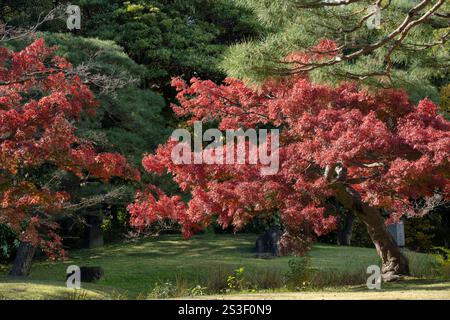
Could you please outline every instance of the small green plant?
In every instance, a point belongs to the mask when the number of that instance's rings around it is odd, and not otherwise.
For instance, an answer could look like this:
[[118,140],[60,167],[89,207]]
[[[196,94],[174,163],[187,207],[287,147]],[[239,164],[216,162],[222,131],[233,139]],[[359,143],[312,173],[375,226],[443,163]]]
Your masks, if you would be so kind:
[[112,226],[112,220],[108,217],[104,217],[103,222],[102,220],[101,228],[102,232],[106,233],[107,232],[111,230]]
[[129,216],[127,212],[128,211],[123,210],[119,210],[117,213],[117,220],[121,226],[127,226],[129,221]]
[[169,281],[164,281],[166,282],[156,282],[154,287],[151,292],[149,296],[149,298],[160,299],[165,299],[170,298],[176,296],[177,288],[173,283]]
[[228,276],[227,279],[227,288],[230,290],[243,290],[245,286],[244,273],[245,270],[243,266],[239,268],[235,269],[233,274]]
[[190,290],[190,295],[195,297],[196,296],[204,296],[206,293],[207,287],[203,287],[200,285],[198,285],[196,286]]

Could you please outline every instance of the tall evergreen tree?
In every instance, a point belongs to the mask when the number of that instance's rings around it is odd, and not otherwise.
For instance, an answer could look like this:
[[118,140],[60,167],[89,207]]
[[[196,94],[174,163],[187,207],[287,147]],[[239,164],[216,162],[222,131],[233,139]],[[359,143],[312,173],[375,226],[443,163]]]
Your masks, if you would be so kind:
[[[449,13],[450,3],[443,0],[354,0],[278,0],[272,1],[250,0],[235,0],[244,7],[251,8],[271,31],[262,40],[250,41],[233,46],[228,53],[223,66],[230,76],[241,78],[251,82],[260,82],[267,77],[287,74],[308,72],[313,79],[332,83],[350,79],[360,81],[370,85],[402,87],[407,89],[415,101],[428,95],[437,101],[439,96],[437,88],[448,82],[449,70],[448,52],[450,48],[447,42],[450,30],[449,23]],[[318,45],[322,43],[321,50],[329,54],[327,59],[291,64],[286,62],[286,56],[297,51],[309,52]],[[376,20],[375,10],[379,10],[380,18],[379,25]]]

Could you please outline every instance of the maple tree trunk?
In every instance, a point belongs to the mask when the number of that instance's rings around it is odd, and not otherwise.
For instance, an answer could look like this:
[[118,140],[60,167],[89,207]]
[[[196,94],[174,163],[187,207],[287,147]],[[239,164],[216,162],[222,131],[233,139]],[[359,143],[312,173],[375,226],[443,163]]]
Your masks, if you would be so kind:
[[362,201],[360,196],[354,189],[347,185],[338,183],[334,185],[337,199],[343,206],[354,213],[366,226],[370,236],[382,261],[382,277],[384,281],[392,281],[400,279],[402,276],[409,275],[409,264],[407,258],[403,255],[385,226],[384,220],[379,210],[366,204]]
[[19,246],[17,251],[16,256],[13,267],[9,274],[11,276],[28,276],[30,272],[33,258],[35,253],[36,247],[30,243],[22,241]]

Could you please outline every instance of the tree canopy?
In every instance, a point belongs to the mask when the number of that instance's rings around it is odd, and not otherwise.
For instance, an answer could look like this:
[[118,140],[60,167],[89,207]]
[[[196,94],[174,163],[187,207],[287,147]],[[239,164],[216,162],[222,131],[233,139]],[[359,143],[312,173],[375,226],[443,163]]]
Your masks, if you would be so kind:
[[[236,6],[231,1],[215,0],[175,1],[155,0],[148,1],[138,0],[126,1],[120,0],[77,0],[70,3],[79,5],[82,11],[82,27],[79,34],[86,37],[93,37],[106,40],[111,40],[124,48],[126,52],[134,61],[147,67],[146,76],[150,86],[163,87],[169,85],[171,77],[175,75],[191,77],[196,74],[206,78],[213,78],[219,80],[223,77],[223,73],[217,68],[219,58],[224,50],[226,45],[257,36],[262,29],[251,12]],[[65,26],[54,21],[44,25],[48,29],[54,31],[61,31]],[[48,11],[48,0],[45,5]]]
[[0,213],[0,222],[8,224],[23,241],[35,246],[39,245],[52,257],[61,252],[61,240],[55,231],[58,227],[53,215],[59,213],[69,202],[69,194],[59,188],[58,176],[69,171],[83,180],[90,176],[106,182],[113,176],[131,180],[140,180],[139,171],[129,164],[125,157],[117,153],[105,152],[97,152],[92,141],[77,136],[74,123],[80,120],[82,114],[93,114],[98,105],[93,94],[77,75],[71,73],[73,67],[67,60],[54,54],[55,50],[45,46],[43,39],[39,39],[21,51],[15,52],[0,48],[0,149],[2,150],[0,158],[0,180],[2,209]]

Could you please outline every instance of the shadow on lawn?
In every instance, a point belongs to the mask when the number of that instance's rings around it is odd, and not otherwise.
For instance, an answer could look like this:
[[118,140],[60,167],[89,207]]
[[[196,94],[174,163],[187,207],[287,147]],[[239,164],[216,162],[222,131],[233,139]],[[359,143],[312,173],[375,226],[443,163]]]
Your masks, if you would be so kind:
[[[408,291],[419,290],[432,291],[430,290],[446,291],[446,290],[450,291],[450,279],[406,279],[401,281],[388,283],[383,283],[381,287],[383,291]],[[349,291],[356,292],[367,291],[367,288],[364,284],[353,289]]]

